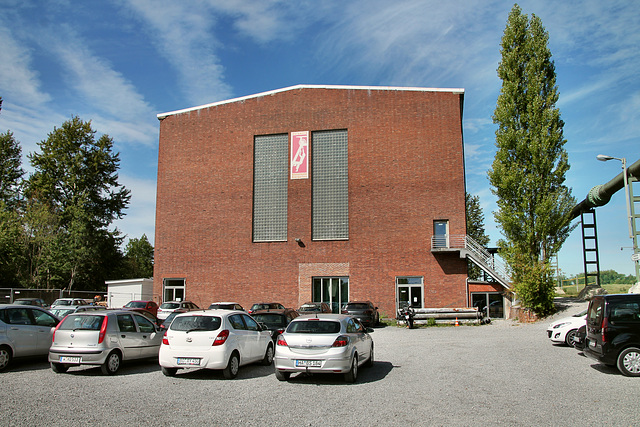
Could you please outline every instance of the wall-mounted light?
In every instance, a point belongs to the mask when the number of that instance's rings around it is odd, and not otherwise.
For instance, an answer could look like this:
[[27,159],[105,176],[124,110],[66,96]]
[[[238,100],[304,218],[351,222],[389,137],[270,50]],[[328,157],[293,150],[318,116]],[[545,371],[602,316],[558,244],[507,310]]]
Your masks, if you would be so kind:
[[300,238],[296,238],[294,239],[297,244],[301,247],[305,247],[305,245],[301,239]]

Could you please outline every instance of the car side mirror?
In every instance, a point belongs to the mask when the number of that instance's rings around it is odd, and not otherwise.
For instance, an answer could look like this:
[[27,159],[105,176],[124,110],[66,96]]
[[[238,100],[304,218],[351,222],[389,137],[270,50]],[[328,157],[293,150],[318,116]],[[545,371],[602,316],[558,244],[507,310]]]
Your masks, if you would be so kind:
[[258,325],[261,327],[259,328],[263,331],[268,329],[267,328],[266,324],[262,322],[258,322]]
[[367,333],[371,333],[374,332],[374,329],[370,327],[367,327],[366,330]]

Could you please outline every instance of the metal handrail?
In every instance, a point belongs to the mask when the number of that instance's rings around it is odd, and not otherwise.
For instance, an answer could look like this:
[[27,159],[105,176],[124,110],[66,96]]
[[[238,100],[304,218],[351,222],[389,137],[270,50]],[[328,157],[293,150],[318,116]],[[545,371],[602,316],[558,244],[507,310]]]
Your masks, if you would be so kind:
[[465,249],[472,253],[478,261],[482,263],[487,267],[499,275],[506,281],[510,282],[510,276],[504,263],[491,254],[481,245],[472,238],[467,235],[433,235],[431,241],[431,245],[432,249],[441,249],[445,248],[452,249]]

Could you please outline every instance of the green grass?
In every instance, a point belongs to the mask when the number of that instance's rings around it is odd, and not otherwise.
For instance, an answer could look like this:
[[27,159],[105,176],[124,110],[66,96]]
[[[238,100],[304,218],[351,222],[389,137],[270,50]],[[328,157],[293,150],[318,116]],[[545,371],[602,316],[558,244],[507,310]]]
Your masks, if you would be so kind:
[[[608,284],[601,286],[610,294],[627,293],[632,284]],[[558,296],[577,296],[584,287],[583,285],[579,285],[576,289],[576,285],[572,285],[570,286],[563,286],[562,289],[565,293],[564,295],[558,293]]]

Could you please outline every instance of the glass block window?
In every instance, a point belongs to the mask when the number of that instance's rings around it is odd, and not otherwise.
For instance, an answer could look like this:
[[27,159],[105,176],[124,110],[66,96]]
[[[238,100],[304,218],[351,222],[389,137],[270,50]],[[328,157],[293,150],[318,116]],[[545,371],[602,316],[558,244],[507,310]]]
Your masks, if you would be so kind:
[[312,137],[312,153],[311,157],[312,169],[312,237],[315,240],[345,240],[349,238],[348,215],[348,135],[346,130],[333,130],[329,131],[313,132]]
[[287,241],[288,163],[288,134],[278,135],[258,136],[254,137],[254,181],[253,238],[253,242],[282,241]]

